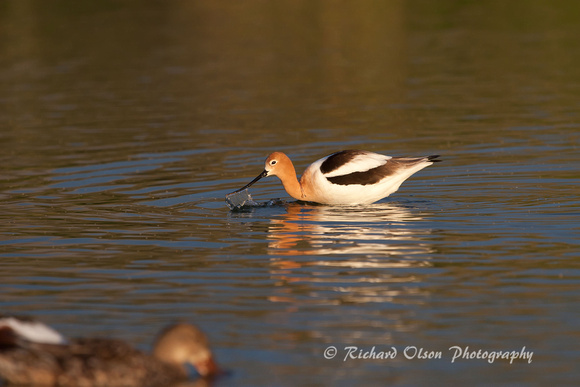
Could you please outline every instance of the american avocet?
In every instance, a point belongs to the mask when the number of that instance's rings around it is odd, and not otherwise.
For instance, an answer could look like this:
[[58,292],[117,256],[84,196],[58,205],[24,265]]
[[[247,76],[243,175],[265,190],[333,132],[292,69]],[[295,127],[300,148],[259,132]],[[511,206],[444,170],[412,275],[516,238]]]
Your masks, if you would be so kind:
[[293,164],[288,156],[281,152],[273,152],[266,158],[264,171],[248,184],[233,193],[242,191],[249,187],[262,178],[268,176],[277,176],[281,181],[287,193],[294,198],[299,200],[324,204],[346,205],[359,204],[370,204],[390,195],[397,190],[404,181],[416,172],[438,161],[439,155],[420,157],[393,157],[362,150],[343,150],[320,159],[311,164],[304,172],[299,182]]
[[0,316],[0,379],[12,384],[54,386],[167,386],[187,379],[186,363],[193,365],[201,376],[211,376],[219,372],[214,360],[205,335],[193,325],[181,323],[170,326],[161,332],[156,341],[152,355],[145,354],[121,340],[93,338],[64,339],[60,334],[49,327],[32,319],[12,316]]

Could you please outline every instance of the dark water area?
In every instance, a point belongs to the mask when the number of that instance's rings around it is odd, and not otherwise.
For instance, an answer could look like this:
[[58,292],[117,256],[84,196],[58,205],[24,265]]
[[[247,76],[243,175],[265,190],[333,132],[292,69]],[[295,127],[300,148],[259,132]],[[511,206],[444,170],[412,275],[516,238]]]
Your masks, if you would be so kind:
[[[216,386],[301,385],[422,385],[437,384],[573,385],[578,379],[580,252],[580,157],[580,5],[575,2],[512,1],[241,1],[107,1],[97,2],[10,0],[0,3],[0,310],[4,314],[32,314],[70,336],[114,336],[147,350],[158,330],[177,319],[197,323],[209,336],[218,362],[232,372],[228,377],[205,383]],[[253,199],[261,203],[280,198],[276,204],[230,212],[223,197],[246,184],[262,170],[265,157],[275,149],[290,155],[299,174],[312,162],[336,150],[358,148],[396,156],[442,155],[443,161],[413,175],[394,195],[368,206],[336,207],[298,203],[286,194],[277,178],[266,178],[250,188]],[[489,359],[498,352],[534,353],[531,359]],[[452,359],[458,347],[475,357]]]

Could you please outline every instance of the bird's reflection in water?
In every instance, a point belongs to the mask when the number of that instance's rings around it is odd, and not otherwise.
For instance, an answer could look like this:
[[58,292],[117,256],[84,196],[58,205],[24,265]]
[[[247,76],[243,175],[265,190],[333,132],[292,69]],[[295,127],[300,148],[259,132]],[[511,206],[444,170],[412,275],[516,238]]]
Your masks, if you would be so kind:
[[395,203],[381,203],[368,206],[336,207],[288,203],[287,213],[280,217],[272,219],[269,234],[268,252],[271,257],[271,274],[278,282],[278,287],[269,300],[276,302],[295,302],[297,288],[289,284],[300,284],[301,292],[318,292],[322,290],[331,290],[327,297],[300,297],[301,301],[328,303],[357,302],[377,302],[390,301],[402,295],[422,298],[425,291],[405,284],[417,282],[417,270],[431,266],[429,258],[433,251],[432,246],[423,240],[432,233],[430,229],[420,226],[426,215],[411,207]]
[[[286,256],[307,255],[348,254],[370,256],[410,256],[429,252],[429,245],[420,242],[419,238],[430,231],[408,225],[423,220],[422,216],[413,213],[410,209],[398,204],[387,203],[361,207],[345,207],[307,206],[296,203],[288,203],[287,212],[282,218],[272,219],[269,235],[269,254]],[[357,263],[355,267],[370,265],[368,261]]]

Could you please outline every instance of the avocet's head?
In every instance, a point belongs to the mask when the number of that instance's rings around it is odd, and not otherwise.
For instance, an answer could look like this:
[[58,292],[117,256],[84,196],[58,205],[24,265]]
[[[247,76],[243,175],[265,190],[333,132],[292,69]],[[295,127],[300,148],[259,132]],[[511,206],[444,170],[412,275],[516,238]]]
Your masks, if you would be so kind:
[[284,153],[280,152],[273,152],[266,158],[265,164],[264,171],[249,183],[243,187],[233,192],[234,193],[242,191],[248,188],[264,177],[269,176],[279,176],[291,166],[291,170],[294,171],[291,160]]
[[267,158],[265,162],[265,168],[264,172],[267,172],[266,176],[279,176],[284,170],[288,168],[288,165],[292,165],[291,161],[288,156],[281,152],[272,152]]

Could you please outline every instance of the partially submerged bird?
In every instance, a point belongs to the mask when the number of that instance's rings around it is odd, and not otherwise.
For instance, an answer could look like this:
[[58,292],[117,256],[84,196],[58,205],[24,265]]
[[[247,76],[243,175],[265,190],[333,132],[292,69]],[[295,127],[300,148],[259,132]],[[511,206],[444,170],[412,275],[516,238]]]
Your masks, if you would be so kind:
[[266,158],[264,171],[248,184],[230,195],[245,190],[262,178],[268,176],[277,176],[281,181],[287,193],[295,199],[323,204],[345,205],[362,204],[370,204],[388,196],[397,190],[404,181],[416,172],[438,161],[439,155],[420,157],[393,157],[362,150],[343,150],[320,159],[311,164],[304,172],[300,180],[297,179],[295,168],[288,156],[281,152],[273,152]]
[[0,316],[0,379],[12,384],[21,384],[46,386],[103,387],[141,387],[154,386],[165,387],[188,379],[185,363],[193,365],[201,376],[206,377],[217,374],[219,370],[214,360],[205,335],[195,326],[184,323],[175,324],[164,329],[157,338],[151,355],[138,350],[121,340],[100,338],[81,338],[68,340],[51,328],[29,317]]

